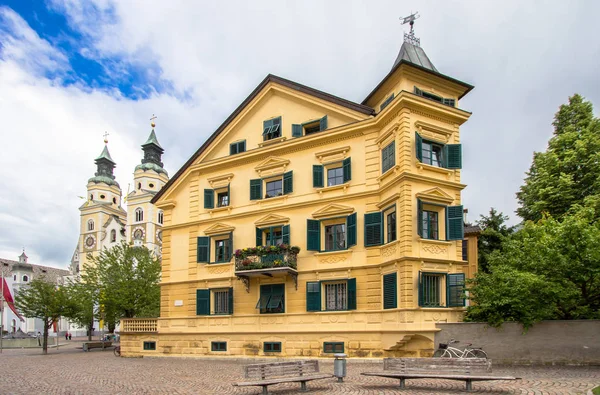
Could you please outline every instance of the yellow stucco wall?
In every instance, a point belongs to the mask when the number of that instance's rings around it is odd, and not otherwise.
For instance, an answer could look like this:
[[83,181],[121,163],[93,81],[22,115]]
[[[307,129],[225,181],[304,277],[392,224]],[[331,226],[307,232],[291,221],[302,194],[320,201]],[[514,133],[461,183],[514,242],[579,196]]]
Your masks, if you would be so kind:
[[[462,241],[445,241],[444,207],[461,205],[460,171],[421,164],[415,157],[415,131],[426,139],[443,144],[460,144],[459,127],[471,114],[409,93],[414,85],[433,88],[447,97],[458,97],[460,93],[456,84],[403,65],[370,101],[378,105],[393,90],[397,95],[395,100],[376,116],[366,115],[273,83],[268,84],[224,130],[204,152],[175,179],[156,204],[164,212],[161,311],[157,334],[124,333],[122,340],[123,355],[263,355],[262,341],[281,341],[283,350],[277,356],[322,356],[324,341],[342,341],[351,356],[427,355],[432,351],[435,322],[460,322],[465,308],[420,308],[418,302],[419,272],[473,274],[477,267],[462,260]],[[211,264],[197,263],[197,237],[229,232],[233,234],[233,250],[255,246],[255,229],[265,223],[290,226],[291,245],[299,246],[297,287],[291,276],[251,277],[248,289],[236,276],[234,262]],[[345,217],[357,213],[357,244],[346,250],[327,252],[307,251],[307,220]],[[306,283],[312,281],[344,280],[356,278],[357,310],[306,312]],[[397,218],[397,240],[375,247],[364,247],[364,215],[394,206]],[[196,316],[196,290],[231,287],[234,295],[234,314],[221,316]],[[284,196],[250,201],[249,180],[277,176],[293,170],[293,192]],[[351,157],[352,179],[341,186],[313,188],[312,166],[339,162]],[[256,307],[260,294],[260,285],[285,283],[285,314],[260,314]],[[433,206],[429,208],[440,211],[439,241],[422,239],[417,233],[417,198]],[[329,117],[328,130],[311,135],[292,139],[291,125],[324,116]],[[203,191],[228,185],[230,190],[230,205],[224,208],[204,209]],[[383,310],[382,275],[396,272],[397,276],[397,308]],[[282,116],[282,139],[264,145],[262,139],[262,122],[275,116]],[[389,144],[395,144],[395,166],[382,175],[381,150]],[[246,152],[229,156],[229,143],[246,139]],[[228,341],[227,352],[210,352],[210,341]],[[141,344],[146,341],[157,341],[157,351],[143,351]]]

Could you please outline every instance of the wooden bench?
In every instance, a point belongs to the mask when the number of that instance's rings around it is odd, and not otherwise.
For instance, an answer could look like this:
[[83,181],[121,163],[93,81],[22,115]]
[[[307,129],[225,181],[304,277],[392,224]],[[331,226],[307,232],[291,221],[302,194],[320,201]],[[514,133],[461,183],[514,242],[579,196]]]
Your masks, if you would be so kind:
[[244,367],[245,373],[245,378],[249,381],[234,383],[233,386],[261,386],[263,390],[262,395],[268,394],[267,387],[270,385],[291,382],[301,382],[301,391],[307,391],[306,382],[314,380],[330,378],[334,375],[320,373],[318,361],[314,360],[306,360],[304,361],[295,361],[274,363],[256,364],[248,365]]
[[84,342],[83,345],[83,351],[86,352],[94,348],[102,348],[103,350],[109,347],[112,347],[112,341],[93,341],[91,342]]
[[400,388],[405,388],[405,379],[420,379],[427,378],[442,379],[466,381],[466,391],[472,391],[472,381],[505,380],[515,380],[519,378],[508,376],[494,376],[490,374],[492,369],[492,364],[491,360],[482,358],[384,358],[384,370],[379,372],[368,372],[362,373],[362,375],[395,378],[400,380]]

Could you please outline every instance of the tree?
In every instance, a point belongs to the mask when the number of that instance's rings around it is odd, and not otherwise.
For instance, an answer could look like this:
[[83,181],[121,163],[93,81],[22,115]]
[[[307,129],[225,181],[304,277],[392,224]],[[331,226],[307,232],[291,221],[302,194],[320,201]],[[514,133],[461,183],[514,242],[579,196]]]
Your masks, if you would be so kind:
[[514,232],[514,227],[510,227],[506,225],[506,221],[510,218],[494,208],[490,208],[489,216],[481,215],[477,223],[481,227],[482,231],[478,237],[478,262],[479,270],[483,272],[488,272],[490,254],[495,251],[500,250],[504,241]]
[[16,302],[16,306],[24,316],[32,318],[38,318],[42,320],[44,325],[43,338],[43,354],[47,354],[48,338],[49,327],[62,316],[69,313],[73,307],[68,297],[67,287],[57,287],[57,285],[42,278],[36,278],[30,282],[28,286],[20,290]]
[[580,95],[576,94],[569,98],[569,103],[561,106],[555,116],[553,124],[554,130],[553,136],[549,141],[547,151],[534,153],[533,161],[524,183],[517,195],[520,206],[517,210],[518,215],[526,220],[537,221],[543,217],[543,213],[547,213],[557,219],[561,219],[571,208],[575,204],[582,204],[588,196],[600,196],[600,120],[593,117],[593,106]]
[[520,321],[526,328],[543,319],[600,319],[600,249],[597,244],[600,239],[600,220],[594,208],[575,205],[569,215],[564,216],[560,221],[549,216],[545,217],[537,223],[527,222],[524,227],[502,245],[502,249],[491,254],[489,258],[490,273],[479,273],[468,286],[472,304],[467,311],[467,320],[476,321],[485,321],[496,326],[505,321]]
[[92,257],[90,263],[86,264],[82,276],[82,282],[97,290],[98,313],[109,323],[109,329],[113,329],[120,318],[147,317],[155,317],[159,315],[160,299],[160,291],[159,284],[161,269],[160,261],[152,252],[145,247],[136,247],[122,243],[109,249],[104,249],[99,255]]
[[69,300],[71,301],[71,309],[64,315],[81,327],[87,328],[88,340],[92,341],[92,331],[97,311],[96,305],[97,297],[97,293],[95,287],[77,280],[76,282],[69,282],[67,288]]

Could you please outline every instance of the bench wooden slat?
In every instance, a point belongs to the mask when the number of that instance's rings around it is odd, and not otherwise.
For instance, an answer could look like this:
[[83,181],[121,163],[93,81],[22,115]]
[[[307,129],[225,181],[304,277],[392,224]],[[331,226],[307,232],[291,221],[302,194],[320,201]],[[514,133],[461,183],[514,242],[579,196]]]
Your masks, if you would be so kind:
[[330,378],[334,375],[319,373],[319,365],[317,360],[306,360],[304,361],[298,361],[282,362],[259,364],[252,364],[244,367],[245,377],[249,381],[234,383],[234,386],[263,386],[263,394],[267,394],[267,386],[275,384],[291,382],[301,382],[301,390],[306,390],[306,382],[314,380]]
[[334,375],[321,373],[317,375],[304,376],[301,378],[298,377],[280,378],[269,380],[265,380],[246,382],[239,382],[234,384],[234,386],[256,386],[269,385],[288,382],[310,381],[320,379],[330,378]]

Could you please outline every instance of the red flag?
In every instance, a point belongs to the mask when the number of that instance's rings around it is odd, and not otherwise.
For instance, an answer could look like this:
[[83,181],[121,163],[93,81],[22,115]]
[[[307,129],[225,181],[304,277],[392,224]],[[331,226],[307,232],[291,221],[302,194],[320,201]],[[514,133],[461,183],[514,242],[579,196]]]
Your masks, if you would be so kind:
[[3,292],[4,299],[8,305],[9,307],[19,319],[23,322],[25,321],[23,317],[21,315],[16,309],[14,305],[14,301],[10,292],[10,290],[4,278],[2,278],[3,283],[3,287],[4,293]]

